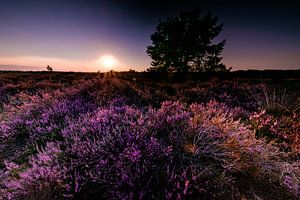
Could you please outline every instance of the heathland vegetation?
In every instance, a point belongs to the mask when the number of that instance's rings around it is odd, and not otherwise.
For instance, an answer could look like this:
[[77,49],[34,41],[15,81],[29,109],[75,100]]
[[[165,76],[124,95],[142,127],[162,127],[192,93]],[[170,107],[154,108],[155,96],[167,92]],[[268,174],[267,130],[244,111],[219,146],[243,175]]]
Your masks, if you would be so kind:
[[46,72],[0,72],[0,200],[100,199],[223,199],[256,199],[300,199],[300,80],[299,71],[231,72],[221,62],[221,54],[225,41],[216,44],[214,40],[223,28],[212,15],[202,15],[198,9],[159,22],[155,33],[151,36],[152,44],[147,50],[153,61],[149,72],[140,73],[132,71],[121,73],[111,71],[107,73],[57,73],[48,64]]
[[0,75],[0,199],[230,199],[299,199],[300,183],[300,126],[299,79],[249,79],[236,76],[221,79],[216,76],[190,81],[183,81],[183,74],[178,82],[174,76],[167,81],[156,79],[154,82],[149,73],[116,73],[112,72],[104,74],[82,73],[60,73],[56,72],[34,73],[7,72]]

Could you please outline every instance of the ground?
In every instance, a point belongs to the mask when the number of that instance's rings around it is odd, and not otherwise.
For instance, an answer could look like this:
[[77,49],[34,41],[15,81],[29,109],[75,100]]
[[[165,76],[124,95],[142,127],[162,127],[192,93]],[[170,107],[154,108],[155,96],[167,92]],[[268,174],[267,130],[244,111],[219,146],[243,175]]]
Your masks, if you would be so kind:
[[255,71],[213,74],[167,74],[128,72],[121,73],[112,71],[107,73],[17,72],[0,72],[0,199],[169,199],[299,199],[300,183],[300,116],[300,80],[299,71],[275,71],[263,72]]

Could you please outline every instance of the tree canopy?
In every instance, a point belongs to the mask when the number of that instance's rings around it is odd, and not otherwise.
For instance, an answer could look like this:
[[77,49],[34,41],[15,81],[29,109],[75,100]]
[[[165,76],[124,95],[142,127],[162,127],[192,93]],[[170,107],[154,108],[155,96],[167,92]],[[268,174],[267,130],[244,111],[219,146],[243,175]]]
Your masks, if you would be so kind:
[[168,18],[165,20],[160,20],[156,28],[156,31],[151,35],[152,45],[147,47],[147,53],[152,59],[151,67],[147,71],[178,72],[207,72],[228,71],[225,65],[221,63],[222,57],[220,57],[222,51],[225,44],[225,40],[215,44],[212,43],[215,37],[218,36],[222,29],[223,25],[221,24],[217,24],[218,19],[210,13],[203,15],[199,9],[198,9],[187,12],[182,12],[177,16]]

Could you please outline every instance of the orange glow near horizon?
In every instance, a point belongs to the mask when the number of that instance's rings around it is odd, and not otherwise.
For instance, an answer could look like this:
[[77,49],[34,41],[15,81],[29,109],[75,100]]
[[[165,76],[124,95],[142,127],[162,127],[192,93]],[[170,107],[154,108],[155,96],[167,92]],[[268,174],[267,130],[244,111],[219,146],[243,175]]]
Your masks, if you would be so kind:
[[26,70],[41,71],[46,70],[46,66],[49,65],[56,71],[71,71],[94,72],[99,71],[120,70],[127,70],[127,65],[122,62],[122,66],[120,65],[120,61],[113,56],[109,54],[104,54],[104,55],[94,60],[93,59],[89,60],[72,60],[59,58],[34,56],[27,56],[5,57],[0,57],[0,70]]

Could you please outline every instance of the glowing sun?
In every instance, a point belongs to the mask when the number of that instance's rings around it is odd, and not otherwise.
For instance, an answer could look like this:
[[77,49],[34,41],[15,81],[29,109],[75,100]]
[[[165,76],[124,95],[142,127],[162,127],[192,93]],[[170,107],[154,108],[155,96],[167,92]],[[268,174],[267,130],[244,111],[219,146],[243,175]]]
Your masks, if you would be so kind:
[[104,55],[102,56],[97,60],[99,64],[103,67],[107,69],[111,69],[115,67],[116,67],[116,66],[118,63],[118,61],[114,56],[110,55]]

